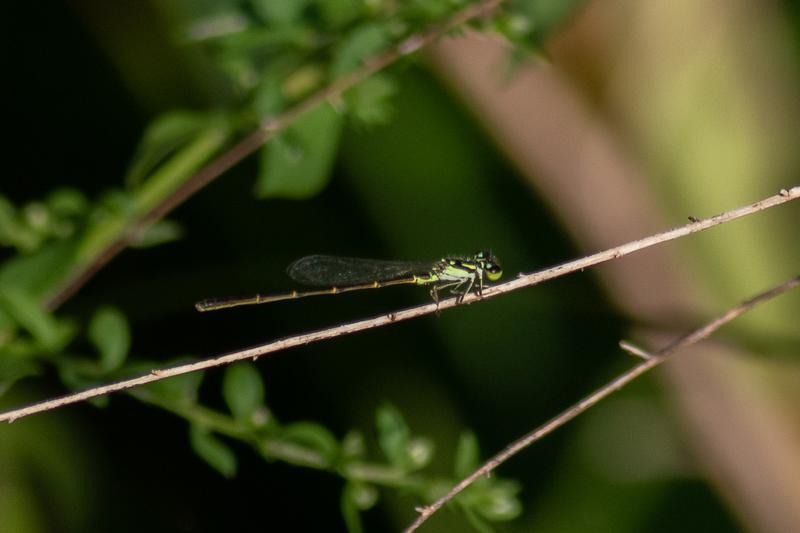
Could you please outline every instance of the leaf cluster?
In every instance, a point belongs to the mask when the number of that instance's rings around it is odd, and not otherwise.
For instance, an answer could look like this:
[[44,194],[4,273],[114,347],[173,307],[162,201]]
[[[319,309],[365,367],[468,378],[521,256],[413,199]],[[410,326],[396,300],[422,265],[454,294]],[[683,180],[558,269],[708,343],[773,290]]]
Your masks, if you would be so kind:
[[[140,361],[127,362],[133,337],[123,312],[107,304],[93,311],[86,322],[55,314],[53,298],[118,240],[136,246],[153,246],[179,239],[183,228],[168,220],[149,221],[149,214],[182,187],[213,158],[228,149],[234,140],[303,101],[310,95],[358,69],[411,36],[435,26],[472,2],[459,0],[242,0],[204,3],[185,2],[178,24],[183,45],[200,51],[227,82],[228,93],[224,101],[202,111],[173,110],[155,118],[146,129],[135,152],[124,185],[93,199],[70,187],[59,188],[44,198],[16,206],[10,199],[0,195],[0,246],[5,256],[0,268],[0,395],[17,381],[54,367],[67,388],[83,388],[153,367]],[[229,444],[231,440],[247,443],[266,460],[332,472],[345,480],[340,507],[351,531],[360,531],[360,513],[375,505],[383,488],[399,489],[429,503],[479,463],[477,438],[465,431],[454,453],[455,463],[451,475],[441,477],[427,472],[435,448],[429,439],[413,435],[398,409],[386,404],[376,411],[375,449],[370,450],[363,432],[353,430],[340,439],[324,426],[312,421],[281,423],[265,403],[264,384],[254,366],[241,363],[226,370],[222,391],[228,414],[204,407],[197,397],[203,374],[198,373],[169,379],[131,392],[134,397],[184,417],[190,424],[189,439],[196,453],[224,476],[236,475],[237,459]],[[257,197],[309,198],[321,191],[327,182],[346,122],[367,128],[392,119],[391,99],[397,88],[391,72],[370,76],[331,101],[300,116],[259,150],[260,170],[253,189]],[[570,12],[577,0],[547,1],[515,0],[473,26],[501,32],[525,53],[538,53],[538,42]],[[508,520],[520,514],[516,483],[492,477],[475,484],[455,501],[476,527],[485,530],[489,521]]]
[[[434,444],[428,438],[413,435],[400,412],[388,403],[377,408],[374,433],[377,449],[370,449],[369,440],[360,430],[350,430],[339,440],[328,428],[314,421],[281,422],[265,402],[265,386],[254,364],[244,362],[227,367],[221,390],[228,413],[207,408],[197,400],[203,374],[191,374],[160,381],[131,392],[140,400],[159,406],[183,417],[189,422],[189,441],[196,454],[225,477],[236,476],[238,459],[229,442],[237,441],[248,445],[267,461],[279,461],[336,474],[344,480],[341,498],[341,509],[349,530],[355,532],[363,530],[360,515],[379,501],[381,488],[399,490],[425,502],[432,502],[450,488],[455,482],[479,466],[478,441],[470,431],[463,434],[453,455],[455,459],[450,476],[438,476],[428,471],[434,455]],[[477,483],[456,500],[456,504],[479,530],[490,530],[490,522],[511,520],[521,513],[521,505],[516,496],[519,490],[518,483],[492,476]]]

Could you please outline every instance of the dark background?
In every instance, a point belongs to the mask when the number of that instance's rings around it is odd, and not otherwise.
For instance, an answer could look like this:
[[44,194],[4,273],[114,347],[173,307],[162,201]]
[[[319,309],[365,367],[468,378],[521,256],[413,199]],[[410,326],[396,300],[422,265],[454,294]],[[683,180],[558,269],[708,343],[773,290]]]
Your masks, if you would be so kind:
[[[160,247],[122,252],[58,312],[85,320],[99,304],[113,303],[129,318],[133,334],[132,358],[166,362],[181,356],[204,358],[276,339],[427,302],[426,290],[404,287],[198,315],[192,303],[206,297],[292,289],[284,267],[299,256],[315,253],[406,259],[426,259],[490,248],[502,259],[507,279],[581,255],[548,206],[533,194],[481,125],[424,63],[407,63],[394,70],[399,83],[392,120],[384,126],[346,128],[329,186],[309,201],[253,198],[254,157],[235,167],[170,214],[186,230],[183,239]],[[614,308],[590,271],[477,304],[272,355],[258,362],[271,410],[283,421],[313,419],[340,436],[353,427],[371,435],[375,408],[389,401],[401,410],[415,434],[430,436],[437,445],[433,469],[445,472],[460,429],[473,428],[486,458],[632,364],[616,347],[631,321]],[[340,480],[332,474],[262,460],[247,447],[233,443],[240,465],[237,477],[226,480],[192,453],[184,420],[119,393],[103,408],[83,403],[0,428],[6,457],[0,456],[0,471],[26,473],[5,505],[34,509],[32,524],[17,523],[18,531],[336,531],[344,528],[339,509]],[[181,54],[168,45],[170,30],[149,8],[100,6],[98,2],[15,3],[5,6],[3,39],[6,134],[2,194],[20,205],[66,183],[93,197],[120,183],[143,127],[157,113],[171,108],[202,106],[209,86],[194,92],[191,81],[181,77]],[[497,527],[503,531],[734,531],[740,527],[689,454],[657,380],[649,376],[504,465],[498,474],[523,482],[524,517]],[[600,468],[595,453],[612,453],[627,431],[638,442],[637,419],[659,436],[671,463],[638,475]],[[119,51],[105,47],[100,22],[117,8],[116,22],[139,11],[125,26],[134,35],[151,35],[136,56],[137,74],[120,72]],[[411,521],[415,502],[399,493],[382,492],[383,502],[363,515],[367,531],[395,531]],[[49,371],[40,379],[25,380],[3,399],[5,407],[63,393],[57,374]],[[200,397],[205,404],[222,408],[219,369],[206,374]],[[431,522],[429,530],[454,531],[468,527],[457,514],[447,510]],[[151,83],[130,83],[150,68]],[[626,412],[633,418],[615,425],[608,419]]]

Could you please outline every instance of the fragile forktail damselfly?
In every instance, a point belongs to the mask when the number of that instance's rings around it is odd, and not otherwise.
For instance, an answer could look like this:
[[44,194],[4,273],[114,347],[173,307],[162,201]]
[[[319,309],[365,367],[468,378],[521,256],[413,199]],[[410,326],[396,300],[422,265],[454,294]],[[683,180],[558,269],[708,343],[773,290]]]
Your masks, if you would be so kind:
[[440,290],[449,289],[451,293],[456,295],[459,303],[473,290],[480,296],[487,281],[496,281],[502,276],[502,268],[491,252],[480,251],[471,256],[448,256],[433,262],[407,262],[318,255],[312,255],[301,258],[290,265],[287,270],[290,277],[301,284],[325,288],[301,292],[295,291],[273,295],[254,295],[249,297],[219,298],[200,301],[195,306],[198,311],[204,312],[246,305],[252,305],[313,296],[332,294],[406,284],[430,286],[430,296],[438,303]]

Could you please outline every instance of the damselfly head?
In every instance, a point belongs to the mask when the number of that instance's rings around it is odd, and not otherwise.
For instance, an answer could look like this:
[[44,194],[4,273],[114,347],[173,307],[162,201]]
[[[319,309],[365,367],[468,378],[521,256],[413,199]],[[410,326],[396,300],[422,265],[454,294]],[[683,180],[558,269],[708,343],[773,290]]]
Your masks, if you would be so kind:
[[486,278],[490,281],[497,281],[502,275],[502,269],[497,258],[493,255],[491,251],[480,251],[475,254],[474,258],[479,267],[484,271]]

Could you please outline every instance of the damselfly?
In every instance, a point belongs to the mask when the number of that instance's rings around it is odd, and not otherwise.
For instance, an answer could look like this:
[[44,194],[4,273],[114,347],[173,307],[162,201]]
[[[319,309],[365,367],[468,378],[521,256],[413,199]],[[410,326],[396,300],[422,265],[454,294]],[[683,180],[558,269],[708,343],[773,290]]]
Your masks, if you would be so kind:
[[430,287],[430,294],[435,302],[439,302],[439,291],[449,288],[451,294],[457,295],[457,301],[461,302],[466,295],[474,290],[480,296],[487,281],[497,281],[502,275],[501,266],[491,252],[481,251],[469,257],[457,256],[445,257],[433,262],[407,262],[318,255],[311,255],[299,259],[288,267],[287,272],[292,279],[304,285],[325,288],[301,292],[295,291],[273,295],[254,295],[249,297],[208,299],[197,303],[196,309],[202,312],[246,305],[252,305],[320,295],[335,294],[365,289],[373,289],[396,285],[411,284]]

